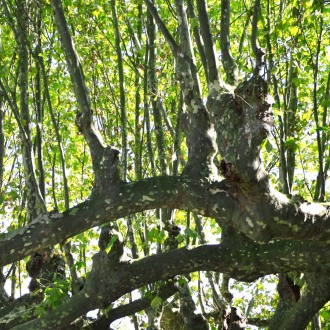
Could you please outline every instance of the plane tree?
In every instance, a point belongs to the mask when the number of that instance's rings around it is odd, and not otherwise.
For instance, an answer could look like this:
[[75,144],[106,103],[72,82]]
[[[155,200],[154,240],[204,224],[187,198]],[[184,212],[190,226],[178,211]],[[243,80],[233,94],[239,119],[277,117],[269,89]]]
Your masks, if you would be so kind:
[[[329,196],[326,183],[329,166],[329,9],[327,1],[231,1],[177,0],[173,3],[158,1],[77,1],[1,0],[0,153],[1,222],[0,255],[0,329],[106,329],[128,315],[135,329],[245,329],[251,326],[272,329],[318,329],[329,324],[327,305],[330,298],[329,258],[330,216],[326,201]],[[251,298],[238,298],[239,291],[250,289]],[[278,289],[266,298],[269,287]]]

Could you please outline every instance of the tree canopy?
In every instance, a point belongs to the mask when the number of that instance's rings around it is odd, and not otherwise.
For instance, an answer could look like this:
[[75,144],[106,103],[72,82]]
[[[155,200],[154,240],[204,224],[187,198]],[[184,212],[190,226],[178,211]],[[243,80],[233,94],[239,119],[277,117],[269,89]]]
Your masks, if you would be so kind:
[[330,324],[330,213],[328,177],[330,161],[330,129],[328,108],[330,104],[330,4],[323,0],[231,0],[177,0],[173,1],[149,0],[88,1],[74,0],[1,0],[0,19],[0,329],[118,329],[123,328],[146,329],[326,329]]

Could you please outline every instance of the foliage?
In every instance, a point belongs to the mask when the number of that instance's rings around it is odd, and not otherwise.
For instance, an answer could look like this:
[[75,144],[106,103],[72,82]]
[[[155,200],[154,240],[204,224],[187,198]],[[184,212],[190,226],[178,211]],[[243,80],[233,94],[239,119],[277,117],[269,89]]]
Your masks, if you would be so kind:
[[[249,326],[274,327],[275,320],[286,329],[285,313],[277,319],[276,311],[283,309],[278,273],[287,274],[303,293],[314,292],[314,259],[320,274],[328,269],[327,254],[329,210],[320,205],[329,201],[330,131],[328,108],[330,104],[330,7],[327,1],[306,0],[228,1],[208,1],[206,15],[203,11],[204,1],[133,1],[29,0],[3,1],[0,11],[0,221],[1,237],[0,324],[7,328],[30,326],[36,328],[37,321],[58,319],[61,329],[75,321],[81,329],[87,323],[92,327],[106,328],[118,319],[130,316],[136,330],[141,324],[166,327],[173,319],[178,329],[198,324],[197,315],[211,328],[226,328],[235,306],[243,311],[248,319]],[[34,298],[33,314],[18,315],[15,324],[6,324],[4,311],[12,303],[22,304],[19,297]],[[224,265],[211,265],[203,254],[180,261],[176,251],[194,252],[197,247],[210,244],[228,249],[210,253],[210,260],[219,253]],[[320,307],[313,305],[324,328],[329,326],[329,304],[326,299]],[[262,131],[264,106],[270,103],[275,118],[271,129]],[[228,44],[223,46],[225,17],[221,10],[230,3]],[[230,83],[232,68],[223,47],[227,47],[237,67],[235,84]],[[140,265],[145,282],[136,274],[127,280],[128,266]],[[145,263],[157,256],[162,264],[145,270]],[[261,70],[257,74],[259,49],[266,53]],[[95,309],[99,310],[98,320],[88,320],[86,313]],[[59,316],[67,305],[73,317],[72,321]],[[323,212],[306,210],[316,201]],[[172,255],[181,269],[171,270]],[[251,109],[257,109],[256,115],[243,117]],[[187,21],[179,9],[187,7]],[[115,272],[111,283],[108,274],[109,269]],[[222,64],[212,71],[212,61]],[[57,15],[63,8],[64,21]],[[295,308],[290,302],[285,311]],[[37,287],[28,284],[28,276]],[[277,195],[273,188],[287,196]],[[108,285],[105,293],[100,285]],[[61,34],[61,26],[68,30]]]

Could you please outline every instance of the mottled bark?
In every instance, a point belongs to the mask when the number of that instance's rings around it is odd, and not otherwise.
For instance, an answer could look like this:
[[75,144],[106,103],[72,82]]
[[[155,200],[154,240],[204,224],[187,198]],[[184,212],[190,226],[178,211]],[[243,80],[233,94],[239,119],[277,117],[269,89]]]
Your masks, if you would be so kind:
[[29,44],[28,9],[25,0],[21,0],[17,2],[16,13],[17,17],[20,17],[17,22],[17,39],[19,63],[19,79],[18,83],[20,92],[19,107],[19,120],[21,124],[21,140],[24,170],[26,185],[28,213],[29,221],[36,217],[41,213],[46,211],[46,209],[42,195],[37,180],[35,170],[33,150],[30,127],[29,90],[29,58],[28,51]]
[[[275,242],[269,245],[257,245],[242,239],[242,243],[235,242],[218,245],[205,245],[200,247],[189,249],[184,248],[148,257],[135,261],[129,260],[122,256],[122,248],[118,254],[117,249],[108,253],[100,252],[94,256],[92,270],[82,291],[73,297],[57,309],[48,312],[39,319],[26,324],[24,329],[52,329],[52,327],[68,325],[79,316],[92,309],[105,307],[126,293],[145,284],[152,283],[160,279],[169,279],[180,273],[187,273],[201,269],[227,273],[232,277],[246,281],[252,281],[260,276],[280,270],[301,269],[305,267],[311,269],[315,268],[315,258],[321,253],[325,259],[318,259],[319,264],[325,261],[329,256],[328,248],[319,246],[316,250],[312,243],[293,244],[289,242]],[[329,299],[328,294],[329,290],[323,290],[328,285],[327,277],[324,277],[324,284],[321,288],[316,282],[311,282],[311,290],[301,298],[302,306],[296,311],[302,318],[302,322],[307,320],[309,316],[301,316],[300,311],[307,306],[306,301],[310,300],[313,295],[322,293],[322,299],[314,301],[310,309],[311,313],[324,304],[325,299]],[[296,257],[290,258],[291,254],[298,249],[304,257]],[[254,251],[253,255],[247,251]],[[287,318],[282,322],[288,322]]]
[[205,318],[201,314],[197,313],[196,308],[195,302],[192,298],[189,288],[187,284],[183,284],[183,285],[179,287],[180,310],[180,312],[183,318],[185,327],[186,329],[197,330],[208,330],[209,326]]
[[158,93],[157,70],[163,70],[160,68],[156,68],[156,57],[157,53],[156,34],[157,30],[152,16],[148,13],[148,23],[147,27],[148,39],[149,43],[148,46],[148,61],[147,66],[148,82],[148,86],[149,102],[151,105],[155,130],[156,139],[159,162],[160,174],[165,175],[167,171],[164,136],[163,120],[160,107],[160,103]]
[[[302,330],[306,329],[307,325],[324,304],[329,301],[330,297],[329,289],[330,285],[330,278],[327,266],[322,270],[322,266],[317,272],[313,271],[305,274],[306,278],[306,286],[300,299],[295,302],[293,297],[290,304],[286,303],[288,297],[282,297],[282,303],[287,305],[283,308],[279,306],[269,326],[269,330],[281,329],[286,330],[293,329]],[[287,289],[286,294],[290,294]]]
[[[60,306],[35,319],[30,308],[24,321],[21,314],[15,316],[15,329],[50,329],[70,327],[72,322],[93,309],[106,308],[127,293],[158,281],[173,281],[176,275],[205,270],[218,308],[227,313],[227,329],[245,329],[247,320],[238,309],[227,310],[232,298],[228,288],[229,278],[245,281],[252,281],[268,274],[280,273],[279,287],[280,302],[269,329],[304,329],[316,313],[330,298],[328,267],[330,254],[329,248],[330,218],[329,209],[319,204],[293,200],[273,189],[261,159],[261,145],[268,136],[273,125],[272,98],[269,94],[269,80],[264,79],[264,53],[257,43],[257,36],[260,1],[256,0],[253,12],[251,44],[255,57],[255,69],[235,88],[231,87],[227,90],[220,84],[206,4],[198,0],[197,5],[202,36],[205,44],[205,61],[207,69],[209,94],[205,105],[201,89],[184,1],[176,0],[179,46],[165,25],[152,2],[144,0],[156,24],[168,43],[176,63],[176,74],[181,87],[182,98],[175,133],[175,150],[180,149],[181,127],[186,137],[188,160],[181,174],[176,162],[173,176],[154,177],[143,180],[139,162],[136,171],[137,182],[121,181],[117,165],[118,151],[110,146],[105,146],[93,124],[89,94],[82,67],[71,37],[60,0],[51,0],[56,22],[79,110],[76,120],[78,128],[89,145],[95,178],[93,191],[88,199],[70,208],[67,187],[65,197],[67,211],[48,214],[39,195],[34,174],[31,142],[29,128],[25,123],[29,121],[26,11],[16,31],[14,21],[9,20],[18,43],[19,63],[20,108],[10,98],[9,93],[3,93],[17,120],[22,139],[26,173],[26,184],[36,199],[29,200],[34,210],[28,225],[3,235],[0,242],[0,267],[33,254],[26,268],[35,280],[48,271],[50,275],[59,275],[64,260],[55,255],[40,255],[39,252],[93,227],[108,224],[102,228],[99,240],[100,251],[94,255],[92,270],[83,284],[73,271],[72,278],[74,295]],[[222,231],[221,244],[206,246],[200,223],[196,222],[203,246],[178,248],[177,233],[169,235],[167,251],[139,259],[133,236],[133,214],[147,210],[164,208],[184,210],[215,219]],[[180,293],[183,318],[188,329],[205,329],[209,326],[203,316],[197,314],[187,286],[176,287]],[[223,58],[231,63],[225,69],[229,83],[236,84],[235,66],[231,60],[229,37],[229,2],[222,1]],[[124,242],[118,240],[108,252],[111,236],[110,227],[117,219],[130,216],[127,223],[127,234],[132,247],[132,260],[125,255]],[[106,326],[117,318],[150,306],[150,300],[142,299],[114,309],[91,326]],[[161,162],[161,173],[166,174],[161,112],[155,98],[154,112]],[[145,71],[144,99],[147,133],[151,134],[151,126],[148,127],[149,103],[148,91],[157,93],[156,76]],[[149,44],[145,48],[145,64],[155,71],[153,46],[154,28],[151,23]],[[306,277],[306,287],[301,293],[287,273],[291,271],[303,272]],[[0,313],[0,324],[8,328],[14,325],[6,318],[17,311],[9,304]],[[210,271],[223,273],[222,297],[217,293]],[[222,159],[219,169],[224,179],[220,182],[213,162],[217,148]],[[152,153],[152,138],[148,135],[148,144],[152,175],[156,173]],[[290,191],[294,171],[287,168],[286,192]],[[46,97],[52,112],[45,71],[40,61],[45,84]],[[124,106],[124,75],[121,67],[121,101]],[[297,107],[296,91],[292,85],[291,107]],[[120,37],[116,26],[117,55],[120,63]],[[70,268],[74,264],[67,244],[65,250]],[[59,147],[61,141],[58,127],[51,114]],[[141,97],[136,94],[135,119],[139,118],[138,104]],[[169,293],[154,292],[165,300],[174,290]],[[153,309],[149,315],[151,319],[161,319]],[[112,0],[113,20],[117,19],[114,0]],[[122,108],[122,131],[127,127]],[[18,1],[19,9],[26,10],[24,1]],[[144,246],[144,253],[149,254],[149,246]],[[53,281],[51,276],[40,281]],[[292,80],[298,74],[292,70]],[[324,183],[320,181],[320,195]],[[135,143],[142,143],[138,136]],[[124,154],[126,143],[123,139]]]
[[[96,321],[89,325],[90,329],[100,330],[103,329],[108,329],[110,324],[116,320],[121,318],[125,316],[133,315],[133,314],[151,307],[150,306],[151,300],[148,296],[144,298],[138,299],[130,303],[113,309],[107,312],[107,314],[102,316]],[[177,289],[172,282],[168,282],[166,286],[162,287],[157,291],[153,292],[152,295],[154,297],[158,296],[164,301],[170,297],[177,292]]]
[[[304,203],[297,205],[290,201],[287,197],[271,190],[262,197],[254,192],[250,195],[236,187],[233,183],[224,181],[220,183],[205,183],[201,186],[200,181],[196,181],[177,177],[159,177],[133,183],[123,184],[114,191],[110,193],[90,199],[62,213],[57,213],[50,215],[44,214],[39,216],[27,226],[4,235],[0,243],[0,266],[4,265],[28,255],[42,248],[50,246],[87,229],[143,210],[163,207],[173,209],[183,209],[195,212],[218,219],[220,225],[229,224],[252,239],[258,241],[267,242],[278,239],[296,239],[321,245],[327,241],[330,228],[330,215],[326,208],[318,204]],[[304,255],[300,259],[304,261]]]
[[202,100],[200,84],[195,63],[195,58],[191,41],[186,12],[183,1],[177,0],[176,5],[179,22],[180,45],[176,59],[177,65],[177,77],[181,85],[181,88],[187,110],[187,114],[183,119],[183,129],[186,136],[186,141],[188,149],[188,162],[185,167],[184,174],[188,176],[209,178],[217,174],[213,164],[213,160],[216,152],[215,139],[213,126],[210,122],[209,118],[209,114]]

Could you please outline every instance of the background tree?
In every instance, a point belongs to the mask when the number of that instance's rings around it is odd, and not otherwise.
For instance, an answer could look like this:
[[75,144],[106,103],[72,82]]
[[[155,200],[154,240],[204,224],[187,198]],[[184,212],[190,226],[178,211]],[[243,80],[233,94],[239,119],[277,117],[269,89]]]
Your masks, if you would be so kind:
[[[2,234],[0,240],[0,329],[104,329],[120,327],[120,319],[130,316],[132,329],[243,329],[255,327],[274,329],[326,329],[330,322],[328,306],[330,297],[329,256],[330,222],[327,181],[329,166],[329,103],[330,85],[329,62],[329,4],[325,1],[231,1],[177,0],[173,3],[155,0],[119,1],[1,0],[0,95],[0,215]],[[85,315],[95,309],[91,318]]]

